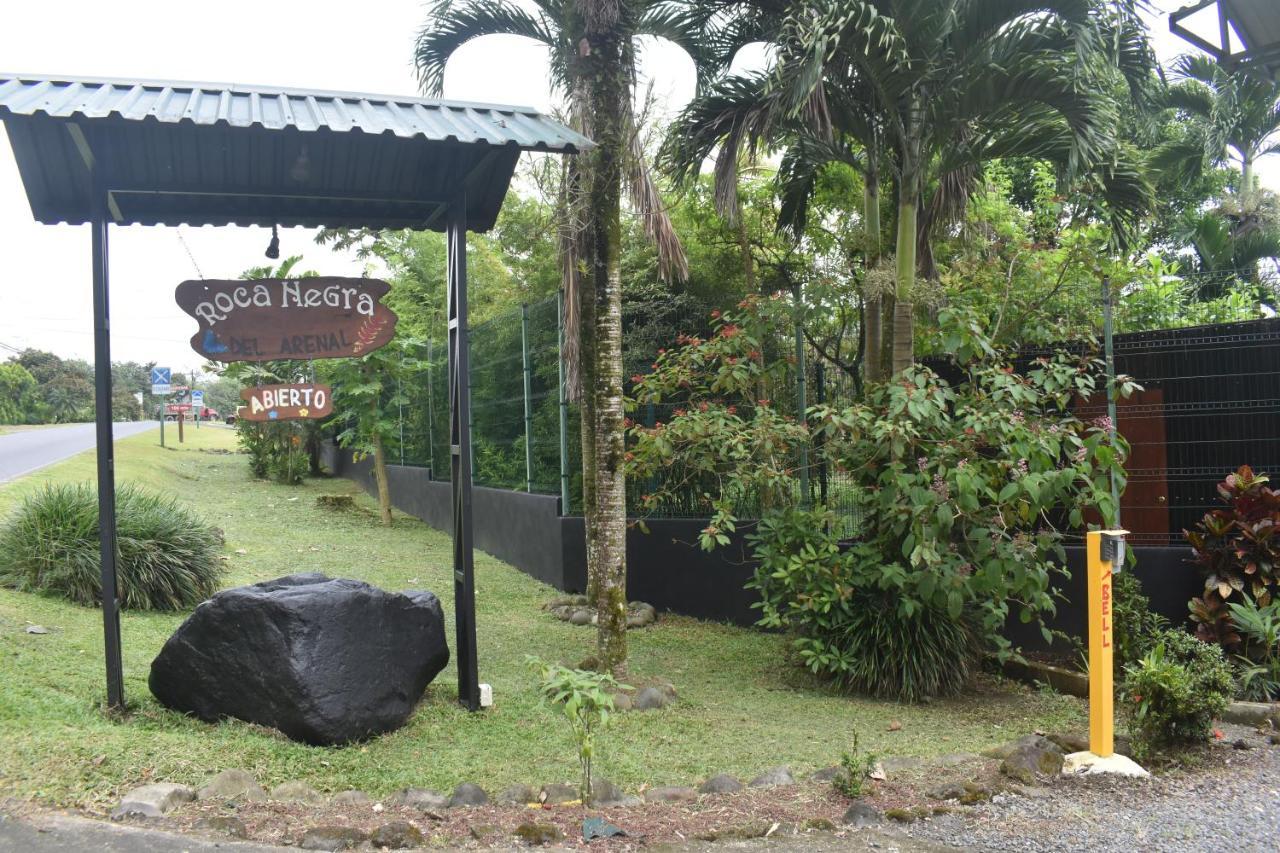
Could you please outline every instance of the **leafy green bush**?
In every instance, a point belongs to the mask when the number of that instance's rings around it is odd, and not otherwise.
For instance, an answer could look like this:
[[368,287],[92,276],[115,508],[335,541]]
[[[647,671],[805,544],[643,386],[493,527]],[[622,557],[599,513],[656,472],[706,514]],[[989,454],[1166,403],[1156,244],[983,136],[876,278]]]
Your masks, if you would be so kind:
[[[1169,627],[1168,620],[1158,613],[1151,610],[1149,598],[1143,594],[1141,582],[1130,569],[1114,575],[1112,581],[1115,664],[1120,669],[1143,658],[1153,647],[1162,633]],[[1133,549],[1127,549],[1127,553],[1132,557]]]
[[[193,606],[216,592],[223,567],[219,558],[221,533],[171,498],[125,484],[117,490],[118,596],[123,608],[143,610],[175,610]],[[91,606],[101,602],[101,579],[97,491],[88,484],[48,486],[25,499],[0,531],[0,584],[20,591],[46,593]]]
[[749,586],[759,591],[763,627],[788,628],[795,633],[794,648],[809,670],[853,692],[904,701],[956,694],[966,685],[981,649],[965,612],[958,616],[880,588],[881,566],[866,553],[868,545],[858,544],[844,551],[834,533],[834,519],[830,511],[789,509],[763,519],[749,538],[760,566]]
[[1272,701],[1280,697],[1280,600],[1273,600],[1262,607],[1247,598],[1241,603],[1232,603],[1228,605],[1232,621],[1243,637],[1243,653],[1236,658],[1240,674],[1240,691],[1242,698],[1260,701]]
[[301,483],[310,469],[310,451],[305,440],[306,425],[295,422],[251,422],[240,418],[236,425],[240,447],[248,454],[251,472],[258,478],[270,478],[287,485],[297,485]]
[[1210,736],[1214,719],[1223,711],[1234,696],[1235,682],[1231,668],[1219,646],[1204,642],[1181,630],[1172,629],[1162,632],[1153,648],[1134,664],[1126,668],[1122,696],[1122,708],[1128,721],[1134,757],[1141,760],[1156,752],[1181,745],[1203,742]]
[[[718,319],[713,337],[681,339],[678,348],[659,355],[652,373],[635,379],[637,405],[679,402],[669,423],[631,427],[630,476],[660,481],[645,499],[645,508],[660,508],[689,483],[705,483],[712,517],[700,540],[706,548],[726,544],[741,512],[762,509],[760,526],[752,538],[761,567],[752,585],[762,593],[763,625],[791,630],[801,657],[812,670],[857,691],[905,699],[954,693],[963,685],[977,648],[993,648],[1002,659],[1014,654],[1002,632],[1012,609],[1027,623],[1055,610],[1056,582],[1065,562],[1061,529],[1081,529],[1087,509],[1112,516],[1111,474],[1122,483],[1127,446],[1104,419],[1084,423],[1073,414],[1072,403],[1100,390],[1100,363],[1063,354],[1039,360],[1021,375],[1000,359],[971,317],[945,310],[941,315],[946,344],[968,376],[953,386],[927,367],[914,366],[886,383],[869,385],[862,401],[845,407],[811,406],[803,424],[779,413],[759,394],[777,370],[762,354],[790,332],[777,300],[750,300]],[[844,489],[845,515],[798,511],[794,482],[795,448],[804,444],[837,475]],[[851,540],[841,545],[838,522],[849,520]]]
[[1269,603],[1280,572],[1280,494],[1268,487],[1269,478],[1244,465],[1217,485],[1218,494],[1228,508],[1208,512],[1192,531],[1184,531],[1204,578],[1204,594],[1190,602],[1191,617],[1197,624],[1197,636],[1206,641],[1218,643],[1228,649],[1235,649],[1242,641],[1227,605],[1234,600],[1253,598],[1262,607]]

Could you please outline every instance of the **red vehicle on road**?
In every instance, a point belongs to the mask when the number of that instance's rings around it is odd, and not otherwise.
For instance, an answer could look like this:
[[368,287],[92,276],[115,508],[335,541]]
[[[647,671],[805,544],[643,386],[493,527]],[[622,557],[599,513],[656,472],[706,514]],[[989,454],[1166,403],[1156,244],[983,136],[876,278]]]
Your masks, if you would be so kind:
[[199,420],[215,420],[220,418],[220,414],[216,410],[206,406],[201,407],[197,413],[191,402],[191,389],[187,386],[174,386],[170,396],[164,405],[164,420],[174,422],[181,417],[185,419],[192,419],[198,414]]

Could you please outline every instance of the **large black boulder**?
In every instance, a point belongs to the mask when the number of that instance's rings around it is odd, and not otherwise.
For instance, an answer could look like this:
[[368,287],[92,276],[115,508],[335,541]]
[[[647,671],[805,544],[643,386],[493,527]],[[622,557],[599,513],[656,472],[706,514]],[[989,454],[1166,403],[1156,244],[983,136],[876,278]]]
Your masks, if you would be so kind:
[[229,716],[278,729],[291,738],[315,745],[345,744],[403,726],[429,683],[449,662],[442,607],[435,595],[424,591],[391,593],[358,581],[308,572],[223,591],[202,603],[168,640],[151,666],[149,687],[161,704],[210,722]]

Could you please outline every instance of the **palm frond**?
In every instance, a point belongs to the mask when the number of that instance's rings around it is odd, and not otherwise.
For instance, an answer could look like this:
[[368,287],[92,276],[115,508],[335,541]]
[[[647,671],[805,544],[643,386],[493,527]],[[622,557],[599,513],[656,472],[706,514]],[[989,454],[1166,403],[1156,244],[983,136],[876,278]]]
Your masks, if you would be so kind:
[[[460,4],[453,0],[439,0],[430,9],[427,22],[419,32],[415,40],[414,59],[420,86],[428,95],[439,96],[443,93],[444,74],[448,61],[457,50],[469,41],[485,36],[501,34],[522,36],[536,40],[552,48],[556,48],[559,31],[543,16],[536,16],[507,0],[466,0]],[[559,76],[551,82],[556,88],[563,89],[564,77]],[[556,66],[553,49],[553,78]]]
[[667,282],[687,280],[689,274],[688,261],[683,245],[667,211],[648,164],[648,158],[632,112],[627,110],[629,144],[627,160],[627,183],[632,205],[637,215],[642,217],[644,232],[654,245],[657,253],[660,277]]
[[873,3],[862,0],[816,0],[798,9],[785,20],[782,29],[779,60],[775,65],[774,87],[787,93],[787,112],[792,115],[799,114],[809,102],[811,93],[823,84],[829,65],[851,64],[857,67],[882,103],[895,102],[912,88],[914,79],[910,73],[911,59],[910,47],[894,19],[882,15]]
[[1136,243],[1142,219],[1153,210],[1155,193],[1137,152],[1122,146],[1111,161],[1103,163],[1095,168],[1094,173],[1101,189],[1100,195],[1105,205],[1105,213],[1110,224],[1113,244],[1122,252],[1127,251]]
[[1213,91],[1201,82],[1188,80],[1170,86],[1167,90],[1165,100],[1168,106],[1200,119],[1208,120],[1212,118],[1216,111]]
[[867,165],[864,158],[843,141],[832,141],[805,133],[799,133],[783,153],[776,176],[776,189],[779,200],[779,212],[776,226],[778,231],[787,234],[794,240],[799,240],[807,225],[808,209],[819,177],[823,170],[833,163],[845,163],[864,173]]
[[697,92],[703,92],[726,66],[722,64],[720,52],[717,45],[712,42],[692,4],[668,2],[659,2],[647,6],[640,11],[636,24],[636,34],[664,39],[680,47],[694,62]]
[[702,164],[716,151],[716,208],[731,219],[737,211],[736,185],[738,159],[755,148],[768,135],[773,109],[765,74],[735,75],[720,81],[686,107],[669,129],[659,155],[661,165],[677,182],[684,183],[698,174]]
[[1173,62],[1173,73],[1180,78],[1197,81],[1208,86],[1213,86],[1221,78],[1222,68],[1217,62],[1203,53],[1181,55]]
[[999,33],[1018,21],[1056,19],[1077,27],[1085,27],[1090,23],[1096,4],[1091,0],[963,0],[957,6],[956,12],[957,26],[952,40],[960,47],[979,44],[983,40]]
[[1184,181],[1198,180],[1204,173],[1205,169],[1211,158],[1206,156],[1205,141],[1198,136],[1164,142],[1153,150],[1148,159],[1148,167],[1152,174],[1161,180]]

